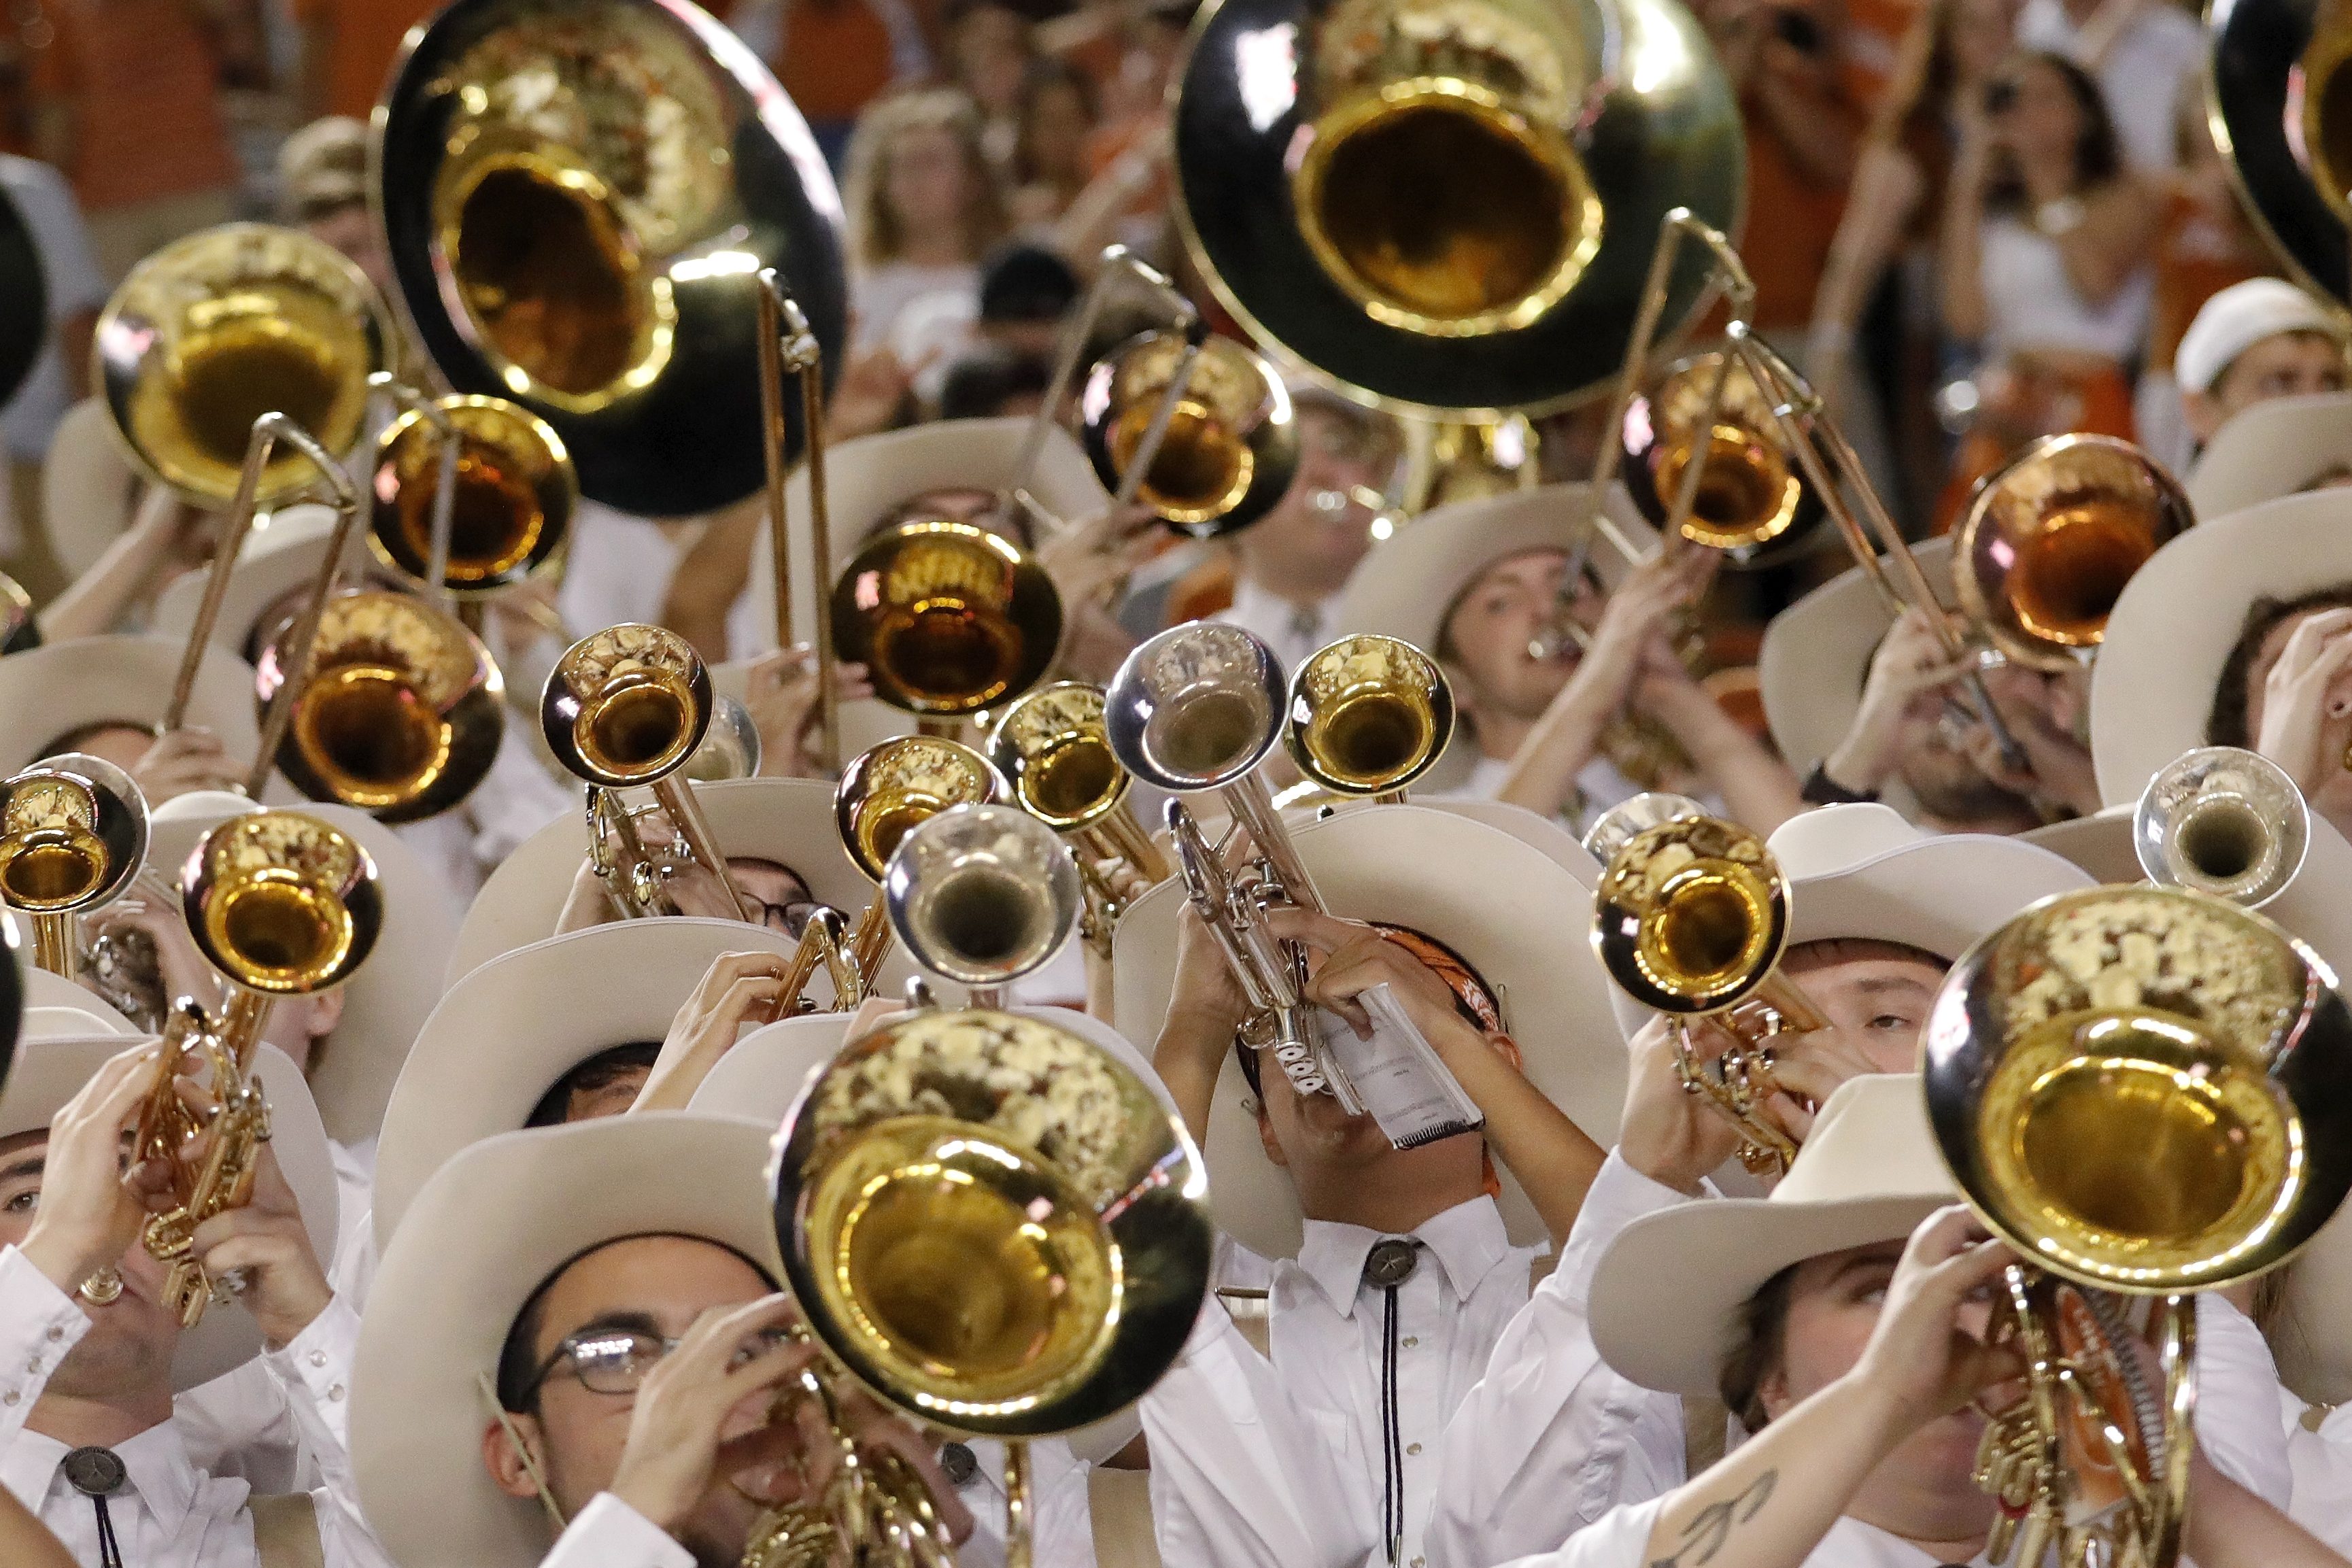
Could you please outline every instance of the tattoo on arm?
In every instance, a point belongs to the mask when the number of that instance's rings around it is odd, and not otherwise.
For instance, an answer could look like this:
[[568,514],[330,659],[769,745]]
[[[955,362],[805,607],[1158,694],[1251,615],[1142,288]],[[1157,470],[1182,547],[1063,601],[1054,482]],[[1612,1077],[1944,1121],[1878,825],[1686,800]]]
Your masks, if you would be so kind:
[[1735,1498],[1707,1504],[1684,1530],[1681,1545],[1674,1554],[1654,1561],[1649,1568],[1697,1568],[1714,1559],[1726,1543],[1732,1529],[1751,1520],[1771,1496],[1777,1481],[1777,1469],[1766,1469]]

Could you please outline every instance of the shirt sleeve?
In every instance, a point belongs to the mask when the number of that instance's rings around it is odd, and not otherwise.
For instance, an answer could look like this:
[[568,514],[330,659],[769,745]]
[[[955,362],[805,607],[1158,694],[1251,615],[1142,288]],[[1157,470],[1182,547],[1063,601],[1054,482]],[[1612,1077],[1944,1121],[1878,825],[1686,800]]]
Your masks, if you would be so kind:
[[2289,1517],[2340,1553],[2352,1553],[2352,1405],[2341,1406],[2311,1422],[2302,1401],[2289,1396],[2284,1423],[2294,1480]]
[[692,1553],[613,1493],[598,1493],[569,1525],[539,1568],[696,1568]]
[[2198,1386],[2194,1423],[2198,1445],[2221,1472],[2280,1510],[2288,1510],[2293,1490],[2293,1466],[2280,1418],[2281,1385],[2268,1342],[2250,1319],[2222,1297],[2206,1292],[2196,1297],[2196,1364]]
[[13,1245],[0,1248],[0,1449],[13,1443],[58,1364],[88,1331],[91,1321],[71,1295],[58,1289]]
[[1597,1258],[1633,1220],[1693,1200],[1637,1173],[1612,1149],[1592,1184],[1554,1272],[1539,1284],[1496,1343],[1485,1373],[1447,1423],[1424,1552],[1435,1568],[1479,1568],[1557,1547],[1621,1506],[1661,1496],[1685,1479],[1681,1402],[1626,1380],[1601,1360],[1589,1331],[1588,1299]]
[[283,1392],[297,1430],[299,1453],[321,1483],[312,1495],[329,1568],[391,1568],[391,1558],[363,1521],[348,1453],[349,1385],[359,1326],[358,1314],[339,1296],[292,1342],[261,1358],[269,1374]]
[[1349,1481],[1346,1434],[1320,1422],[1287,1396],[1268,1363],[1247,1343],[1224,1310],[1202,1310],[1183,1355],[1139,1405],[1150,1453],[1150,1488],[1155,1531],[1164,1568],[1341,1568],[1365,1562],[1376,1547],[1370,1522],[1379,1515],[1378,1502]]

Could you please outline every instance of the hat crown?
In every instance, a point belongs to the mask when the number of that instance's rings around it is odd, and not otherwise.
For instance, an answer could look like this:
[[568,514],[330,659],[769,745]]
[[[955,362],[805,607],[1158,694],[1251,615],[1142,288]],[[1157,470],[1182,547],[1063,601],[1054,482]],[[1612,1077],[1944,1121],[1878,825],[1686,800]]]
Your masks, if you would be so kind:
[[1875,803],[1853,803],[1814,807],[1790,818],[1769,837],[1767,847],[1791,879],[1826,876],[1852,868],[1882,854],[1927,841],[1931,836],[1912,825],[1892,807]]
[[1847,1080],[1829,1098],[1786,1177],[1773,1189],[1769,1201],[1777,1204],[1816,1204],[1892,1197],[1958,1198],[1957,1189],[1930,1131],[1920,1077],[1909,1073],[1863,1076]]

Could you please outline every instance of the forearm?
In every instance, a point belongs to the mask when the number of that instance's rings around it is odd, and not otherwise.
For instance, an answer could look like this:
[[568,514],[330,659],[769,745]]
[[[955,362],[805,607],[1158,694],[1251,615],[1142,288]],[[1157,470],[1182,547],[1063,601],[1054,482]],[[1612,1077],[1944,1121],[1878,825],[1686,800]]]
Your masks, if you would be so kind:
[[1515,1176],[1541,1215],[1554,1247],[1563,1247],[1607,1152],[1547,1096],[1481,1039],[1473,1039],[1466,1047],[1448,1053],[1446,1064],[1462,1088],[1486,1117],[1485,1137],[1504,1166]]
[[1211,1011],[1189,1007],[1171,1010],[1153,1048],[1153,1065],[1196,1142],[1206,1142],[1217,1079],[1239,1020]]
[[1622,682],[1603,679],[1588,658],[1535,725],[1513,757],[1496,798],[1548,816],[1559,815],[1574,795],[1578,776],[1597,753],[1603,730],[1624,700]]
[[73,1560],[60,1542],[13,1493],[0,1487],[0,1558],[24,1568],[76,1568]]
[[730,611],[750,578],[755,539],[766,517],[761,506],[746,503],[713,520],[681,557],[667,590],[660,613],[662,624],[684,637],[709,664],[723,662],[730,655],[727,625]]
[[1693,686],[1658,711],[1696,764],[1721,795],[1731,816],[1755,831],[1767,834],[1804,808],[1799,781],[1789,766],[1728,716],[1712,698]]
[[1720,1568],[1801,1568],[1849,1504],[1863,1482],[1900,1437],[1889,1402],[1856,1377],[1849,1374],[1809,1397],[1712,1468],[1670,1495],[1653,1526],[1644,1561],[1675,1565],[1707,1562]]
[[2200,1455],[2195,1460],[2183,1541],[2187,1557],[2204,1568],[2344,1568],[2347,1561],[2250,1490],[2225,1478]]
[[1953,169],[1938,244],[1939,283],[1945,324],[1954,339],[1971,340],[1983,337],[1989,330],[1989,308],[1982,287],[1980,167],[1965,160]]
[[1813,319],[1816,333],[1824,326],[1850,333],[1897,246],[1917,199],[1919,178],[1906,154],[1892,146],[1874,146],[1864,151],[1856,172],[1853,193],[1841,218],[1815,299]]
[[1858,138],[1852,116],[1829,89],[1767,75],[1759,79],[1755,98],[1771,129],[1804,181],[1822,188],[1843,188],[1851,183],[1855,171]]
[[1876,794],[1898,768],[1901,755],[1899,724],[1888,721],[1866,706],[1834,749],[1820,761],[1830,780],[1843,790],[1858,794]]
[[[136,525],[109,544],[100,560],[40,612],[38,620],[44,641],[61,641],[109,633],[118,628],[131,605],[150,587],[161,563],[162,544],[154,530]],[[54,528],[65,520],[50,519],[47,526]]]

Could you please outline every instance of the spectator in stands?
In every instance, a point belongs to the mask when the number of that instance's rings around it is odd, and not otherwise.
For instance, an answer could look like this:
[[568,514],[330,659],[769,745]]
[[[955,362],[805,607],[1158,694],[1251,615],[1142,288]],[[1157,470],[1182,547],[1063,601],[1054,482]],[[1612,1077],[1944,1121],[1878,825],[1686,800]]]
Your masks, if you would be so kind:
[[1096,123],[1092,94],[1087,79],[1059,62],[1039,61],[1032,66],[1023,88],[1019,117],[1019,133],[1012,168],[1010,202],[1013,221],[1025,236],[1043,240],[1055,235],[1056,226],[1087,183],[1087,143]]
[[952,89],[928,89],[885,100],[866,113],[852,142],[845,186],[853,307],[856,313],[853,354],[892,345],[898,316],[909,304],[928,294],[950,294],[978,300],[980,258],[1003,236],[1004,225],[1002,204],[980,147],[980,116],[968,96]]
[[806,121],[827,160],[840,171],[860,116],[885,95],[929,78],[932,71],[932,57],[916,12],[906,0],[738,0],[730,17],[734,29],[768,62]]
[[2137,169],[2168,170],[2178,162],[2171,86],[2201,70],[2206,46],[2193,10],[2168,0],[2026,0],[2017,28],[2021,47],[2063,55],[2097,81],[2126,165]]
[[982,120],[982,148],[992,173],[1001,183],[1010,185],[1020,141],[1024,84],[1034,56],[1028,22],[1016,9],[994,0],[950,0],[945,18],[949,73],[952,83],[972,99]]

